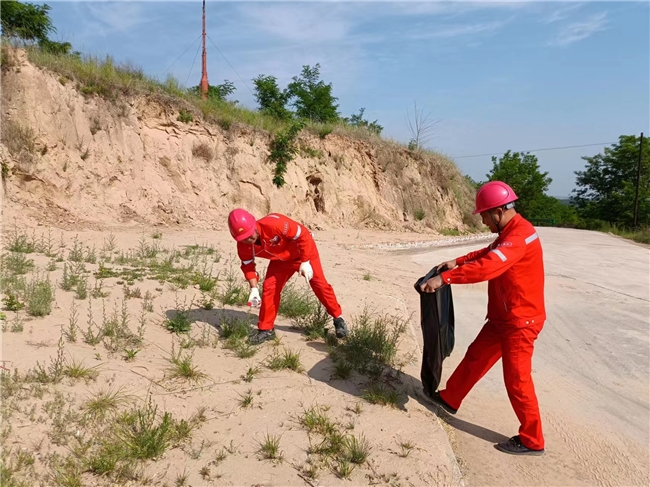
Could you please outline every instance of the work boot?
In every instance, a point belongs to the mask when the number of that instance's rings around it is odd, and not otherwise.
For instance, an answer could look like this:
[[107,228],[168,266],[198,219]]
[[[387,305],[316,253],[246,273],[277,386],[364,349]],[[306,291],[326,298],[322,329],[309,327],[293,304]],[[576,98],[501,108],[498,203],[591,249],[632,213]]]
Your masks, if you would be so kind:
[[343,318],[342,317],[338,317],[333,320],[334,325],[335,329],[335,333],[337,338],[343,338],[347,337],[348,333],[348,329],[346,324]]
[[275,329],[269,330],[258,330],[249,337],[249,343],[253,345],[259,345],[266,341],[276,339]]
[[501,442],[495,445],[495,448],[501,451],[509,454],[518,455],[540,455],[544,454],[545,450],[543,449],[539,450],[531,449],[523,445],[520,440],[520,436],[517,435],[504,442]]
[[442,399],[438,391],[437,391],[430,395],[425,388],[423,391],[426,397],[434,403],[449,413],[453,415],[457,414],[457,409],[452,408],[447,402]]

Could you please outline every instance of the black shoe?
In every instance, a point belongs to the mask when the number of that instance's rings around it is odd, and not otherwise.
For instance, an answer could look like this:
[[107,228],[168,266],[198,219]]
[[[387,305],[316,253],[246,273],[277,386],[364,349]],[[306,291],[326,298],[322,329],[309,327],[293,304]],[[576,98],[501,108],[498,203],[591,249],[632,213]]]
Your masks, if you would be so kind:
[[544,449],[538,450],[531,449],[523,445],[520,440],[520,436],[517,435],[504,442],[499,443],[495,445],[495,448],[501,451],[509,454],[518,455],[540,455],[544,454],[545,450]]
[[442,399],[438,391],[437,391],[430,395],[426,390],[423,390],[425,396],[437,405],[441,407],[450,414],[454,415],[457,413],[457,409],[452,408],[447,402]]
[[343,318],[339,317],[340,318],[335,318],[333,321],[335,329],[336,337],[339,338],[343,338],[347,337],[348,333],[348,329],[346,324]]
[[249,343],[254,345],[258,345],[266,341],[276,339],[275,329],[270,330],[259,330],[255,333],[249,336]]

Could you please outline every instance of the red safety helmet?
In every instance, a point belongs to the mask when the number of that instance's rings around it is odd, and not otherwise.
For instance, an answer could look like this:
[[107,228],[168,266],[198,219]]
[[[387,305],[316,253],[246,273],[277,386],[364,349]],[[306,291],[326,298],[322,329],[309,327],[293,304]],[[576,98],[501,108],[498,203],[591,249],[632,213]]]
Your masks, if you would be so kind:
[[229,215],[228,220],[229,229],[232,236],[237,242],[244,240],[252,236],[256,228],[256,221],[254,216],[245,210],[239,208],[232,210]]
[[505,183],[500,181],[490,181],[479,188],[476,195],[474,215],[496,208],[502,207],[517,200],[517,196],[511,187]]

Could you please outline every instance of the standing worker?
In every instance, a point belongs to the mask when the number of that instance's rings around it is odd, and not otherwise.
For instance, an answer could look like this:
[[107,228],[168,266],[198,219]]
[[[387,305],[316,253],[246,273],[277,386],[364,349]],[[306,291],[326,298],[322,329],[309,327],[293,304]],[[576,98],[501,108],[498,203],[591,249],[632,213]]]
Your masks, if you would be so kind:
[[544,271],[542,246],[533,225],[514,210],[517,196],[507,184],[499,181],[485,183],[477,192],[475,214],[480,213],[483,221],[498,237],[490,246],[442,264],[437,268],[445,270],[422,285],[422,292],[433,292],[445,284],[469,284],[488,280],[488,302],[487,321],[472,344],[468,348],[466,355],[446,383],[446,388],[433,394],[430,399],[451,414],[455,414],[469,391],[501,357],[503,364],[504,381],[511,404],[520,422],[519,434],[494,446],[502,452],[519,455],[540,455],[544,453],[544,441],[538,403],[531,374],[534,343],[542,328],[546,317],[544,298]]
[[[281,293],[285,285],[295,272],[304,277],[333,320],[336,336],[341,339],[347,336],[347,326],[342,316],[342,311],[332,287],[326,280],[322,267],[317,247],[309,230],[304,226],[283,215],[276,213],[269,214],[257,221],[250,213],[242,209],[235,209],[229,215],[228,222],[231,235],[237,242],[237,249],[243,273],[251,288],[248,304],[255,307],[261,306],[259,317],[257,334],[250,338],[250,343],[257,344],[275,338],[274,323],[279,309]],[[256,257],[265,258],[270,260],[263,286],[263,291],[261,299],[257,286],[259,278],[255,262]]]

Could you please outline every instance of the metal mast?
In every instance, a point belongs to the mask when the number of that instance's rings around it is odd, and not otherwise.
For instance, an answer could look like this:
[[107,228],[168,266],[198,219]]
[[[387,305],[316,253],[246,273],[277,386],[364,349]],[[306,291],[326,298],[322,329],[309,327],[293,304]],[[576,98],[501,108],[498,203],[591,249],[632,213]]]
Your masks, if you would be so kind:
[[202,58],[202,74],[200,83],[200,87],[201,95],[204,100],[207,99],[209,85],[208,81],[207,68],[206,36],[206,12],[205,10],[206,4],[205,0],[203,0],[203,7],[202,30],[202,39],[203,43]]

